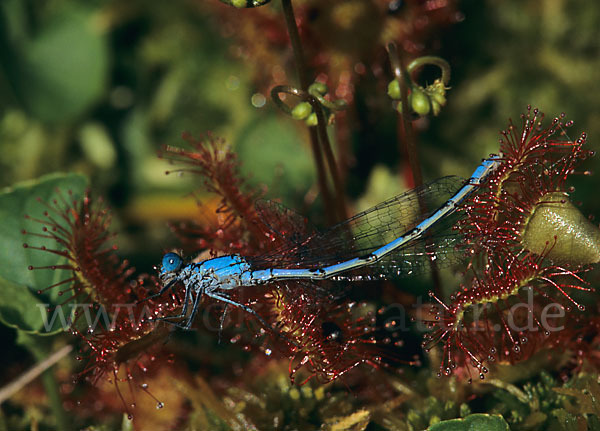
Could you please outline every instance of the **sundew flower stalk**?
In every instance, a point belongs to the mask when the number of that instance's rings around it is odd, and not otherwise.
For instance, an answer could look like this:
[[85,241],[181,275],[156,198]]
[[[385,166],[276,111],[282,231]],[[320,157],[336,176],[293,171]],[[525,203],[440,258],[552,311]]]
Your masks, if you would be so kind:
[[[594,153],[583,147],[586,139],[585,132],[573,142],[566,135],[565,129],[571,122],[563,123],[564,114],[554,119],[548,127],[542,127],[543,114],[529,108],[520,128],[510,122],[500,141],[501,165],[460,208],[464,215],[454,228],[466,238],[464,248],[469,258],[468,269],[465,273],[466,281],[447,304],[432,295],[439,306],[435,320],[428,323],[434,328],[423,344],[428,348],[439,342],[444,346],[440,374],[450,375],[457,368],[469,364],[477,369],[482,379],[489,370],[483,364],[497,361],[514,363],[526,359],[540,349],[551,344],[549,336],[555,331],[564,329],[565,315],[575,309],[584,312],[585,306],[576,299],[578,292],[590,292],[594,290],[583,278],[590,265],[600,261],[598,228],[590,223],[568,199],[568,177],[577,173],[577,164]],[[554,319],[547,321],[550,307]]]
[[[309,1],[293,3],[294,13],[308,65],[332,87],[332,93],[350,103],[354,96],[354,88],[363,76],[368,75],[369,69],[384,68],[383,48],[380,52],[373,49],[393,41],[399,45],[411,56],[421,55],[428,43],[435,37],[432,30],[451,26],[460,20],[455,1],[431,2],[397,2],[389,0],[332,2]],[[256,77],[257,86],[266,82],[280,84],[285,81],[290,72],[281,67],[281,59],[284,51],[289,50],[287,31],[278,11],[272,2],[265,6],[243,11],[222,5],[217,2],[201,4],[218,15],[222,24],[220,28],[224,36],[234,39],[238,48],[234,53],[243,59],[252,59],[249,67]],[[361,39],[354,37],[357,28],[361,29]]]

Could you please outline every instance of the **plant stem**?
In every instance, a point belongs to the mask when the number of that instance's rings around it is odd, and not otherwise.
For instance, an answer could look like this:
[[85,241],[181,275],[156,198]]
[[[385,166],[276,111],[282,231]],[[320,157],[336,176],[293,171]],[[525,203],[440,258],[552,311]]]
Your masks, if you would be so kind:
[[399,142],[403,143],[404,148],[409,164],[413,181],[413,187],[420,187],[423,183],[423,178],[418,153],[416,147],[414,132],[412,127],[412,123],[408,117],[409,113],[409,109],[407,97],[408,95],[407,76],[397,49],[396,44],[390,43],[388,49],[390,60],[394,72],[395,78],[399,82],[400,89],[402,112],[399,116],[401,124]]
[[[414,187],[418,187],[423,185],[423,176],[417,149],[415,136],[411,120],[409,119],[408,92],[407,80],[409,77],[404,66],[395,44],[391,43],[388,46],[388,51],[395,78],[398,81],[400,88],[402,111],[399,115],[400,119],[398,128],[399,134],[399,142],[403,144],[404,150],[408,159]],[[437,295],[441,295],[441,280],[438,267],[434,259],[429,260],[434,291]],[[426,205],[421,196],[418,200],[421,213],[425,214],[427,211]],[[434,246],[428,240],[425,247],[429,248]]]
[[296,69],[301,89],[307,92],[309,84],[307,73],[307,69],[302,46],[299,35],[291,0],[281,0],[285,20],[293,51]]
[[345,197],[336,162],[330,144],[326,126],[327,122],[324,115],[323,110],[319,102],[315,100],[316,103],[311,103],[317,116],[317,128],[320,140],[323,147],[330,172],[332,178],[337,199],[335,200],[337,211],[337,221],[345,220],[348,217],[346,208]]
[[[327,221],[331,224],[344,218],[339,216],[346,211],[340,211],[340,208],[345,208],[344,199],[344,195],[342,192],[336,165],[326,131],[323,135],[322,129],[326,126],[319,121],[318,131],[316,127],[309,127],[309,131],[313,156],[317,170],[317,177],[319,189],[324,201],[324,204],[326,208],[330,205],[338,210],[334,211],[326,211]],[[283,12],[294,56],[296,69],[301,90],[308,92],[309,82],[306,63],[302,46],[299,35],[291,0],[281,0]],[[326,175],[321,146],[325,151],[337,196],[333,197],[327,184]],[[316,109],[317,116],[320,109]]]
[[447,61],[439,57],[433,56],[425,56],[412,60],[408,65],[406,69],[409,76],[412,76],[413,72],[423,66],[428,65],[434,65],[440,68],[441,72],[441,80],[444,85],[448,85],[450,80],[451,70],[450,66]]
[[[317,178],[318,186],[324,202],[325,208],[327,208],[334,200],[327,184],[323,156],[319,147],[319,141],[317,131],[314,127],[309,127],[309,132],[313,156],[317,170]],[[338,220],[333,211],[325,211],[326,219],[329,224],[333,224]]]
[[[44,371],[41,375],[45,391],[49,401],[49,405],[56,422],[56,428],[62,431],[67,431],[71,430],[71,424],[64,409],[58,383],[53,372],[52,367]],[[18,342],[27,348],[38,362],[46,360],[49,354],[41,337],[36,337],[20,332]]]

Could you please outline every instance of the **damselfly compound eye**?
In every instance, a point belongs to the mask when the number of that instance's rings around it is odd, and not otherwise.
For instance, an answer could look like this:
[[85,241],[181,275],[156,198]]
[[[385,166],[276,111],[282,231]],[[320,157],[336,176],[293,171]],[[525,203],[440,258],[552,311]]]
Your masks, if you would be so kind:
[[161,272],[164,273],[177,271],[181,268],[183,261],[179,255],[175,253],[168,253],[163,256],[162,262],[162,268]]

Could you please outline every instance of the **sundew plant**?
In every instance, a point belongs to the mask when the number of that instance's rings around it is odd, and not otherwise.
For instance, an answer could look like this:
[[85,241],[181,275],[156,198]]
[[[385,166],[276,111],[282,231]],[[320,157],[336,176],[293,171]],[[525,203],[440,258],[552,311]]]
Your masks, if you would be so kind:
[[0,179],[4,188],[0,193],[0,334],[3,344],[0,372],[0,430],[546,430],[600,430],[600,312],[597,293],[600,231],[593,216],[600,213],[595,153],[600,132],[598,94],[600,8],[594,2],[413,0],[197,0],[185,2],[7,1],[0,3]]

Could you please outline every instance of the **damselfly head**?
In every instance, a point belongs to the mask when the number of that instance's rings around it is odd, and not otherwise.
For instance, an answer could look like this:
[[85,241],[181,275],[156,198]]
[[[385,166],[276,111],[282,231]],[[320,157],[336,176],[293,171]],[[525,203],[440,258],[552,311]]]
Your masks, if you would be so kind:
[[173,275],[171,274],[177,272],[183,267],[183,259],[176,253],[171,252],[166,254],[165,254],[162,260],[161,268],[160,273],[161,278],[168,275]]

